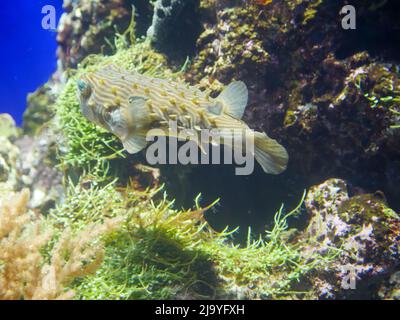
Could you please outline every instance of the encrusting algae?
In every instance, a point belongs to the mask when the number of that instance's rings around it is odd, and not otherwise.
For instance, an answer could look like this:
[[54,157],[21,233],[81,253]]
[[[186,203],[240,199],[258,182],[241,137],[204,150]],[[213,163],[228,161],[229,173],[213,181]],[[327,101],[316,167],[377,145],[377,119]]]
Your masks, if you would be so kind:
[[[184,129],[192,129],[196,136],[190,137],[203,149],[200,137],[202,130],[215,130],[217,135],[223,139],[222,143],[227,144],[234,147],[238,142],[233,138],[237,130],[244,131],[247,140],[254,137],[254,156],[266,173],[278,174],[285,170],[288,162],[288,154],[282,146],[264,133],[253,132],[241,119],[248,101],[248,91],[246,85],[240,81],[231,82],[216,99],[210,97],[210,91],[201,91],[196,87],[180,82],[150,77],[134,72],[128,72],[114,65],[110,65],[95,72],[90,72],[81,76],[77,83],[78,87],[81,110],[86,118],[116,135],[122,142],[126,150],[130,153],[137,153],[146,147],[148,141],[146,137],[152,134],[152,129],[157,129],[152,135],[164,135],[182,137],[182,133],[171,133],[171,123],[176,123],[179,130],[183,130],[183,136],[187,135]],[[214,145],[218,145],[221,141],[211,137],[209,142]]]

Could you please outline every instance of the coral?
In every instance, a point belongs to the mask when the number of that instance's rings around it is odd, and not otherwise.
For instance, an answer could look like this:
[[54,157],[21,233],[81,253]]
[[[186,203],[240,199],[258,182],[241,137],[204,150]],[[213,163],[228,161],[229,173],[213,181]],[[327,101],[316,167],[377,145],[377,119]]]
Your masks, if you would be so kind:
[[[89,225],[75,233],[69,228],[60,233],[52,246],[50,242],[56,233],[48,221],[33,216],[27,211],[26,207],[29,197],[29,192],[25,190],[18,194],[10,193],[1,195],[0,210],[0,299],[22,299],[26,300],[35,299],[70,299],[75,293],[65,287],[76,278],[85,276],[94,272],[100,266],[103,256],[103,250],[101,245],[95,241],[101,235],[113,230],[119,222],[118,220],[107,220],[103,224]],[[47,258],[43,253],[44,248],[50,245]]]

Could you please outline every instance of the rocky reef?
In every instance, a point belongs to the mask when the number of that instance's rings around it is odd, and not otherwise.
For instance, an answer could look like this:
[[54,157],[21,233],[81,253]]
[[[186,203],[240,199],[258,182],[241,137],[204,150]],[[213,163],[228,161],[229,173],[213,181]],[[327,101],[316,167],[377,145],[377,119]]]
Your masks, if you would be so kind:
[[101,53],[108,54],[112,52],[112,44],[116,32],[121,32],[127,28],[131,20],[132,12],[132,8],[135,8],[137,26],[136,30],[138,35],[145,35],[145,27],[151,19],[152,13],[151,2],[146,0],[131,0],[93,1],[89,0],[79,1],[68,0],[63,2],[64,13],[59,23],[57,39],[59,46],[57,54],[61,69],[73,68],[87,56],[91,54]]
[[[396,2],[388,0],[374,5],[361,1],[352,1],[357,13],[357,30],[343,30],[339,11],[348,1],[300,0],[278,1],[216,1],[66,0],[58,31],[58,68],[48,83],[29,96],[22,130],[18,128],[9,116],[0,114],[0,191],[1,195],[0,231],[10,213],[24,218],[12,228],[24,230],[40,224],[44,216],[56,239],[66,229],[86,239],[101,242],[99,251],[88,251],[95,262],[90,270],[81,270],[73,282],[63,280],[61,267],[56,278],[57,290],[45,294],[37,284],[37,296],[89,299],[227,299],[399,299],[399,272],[400,218],[396,212],[399,208],[400,146],[400,119],[399,40]],[[77,98],[76,78],[89,70],[95,70],[111,62],[144,74],[183,81],[210,89],[216,95],[232,80],[243,80],[249,88],[249,104],[243,118],[252,128],[264,131],[287,148],[290,158],[288,170],[280,176],[266,176],[258,167],[250,177],[234,176],[230,167],[174,166],[148,167],[142,155],[128,155],[114,136],[89,122],[82,116]],[[52,236],[38,231],[35,236],[36,250],[55,257],[46,268],[53,268],[59,259],[55,247],[46,245]],[[27,279],[16,279],[19,295],[28,299],[36,296],[23,286]],[[12,198],[21,203],[20,210],[11,211]],[[0,246],[12,242],[0,232]],[[38,279],[46,278],[39,269],[32,273]],[[85,255],[83,251],[74,257],[78,264]],[[75,240],[67,234],[68,239],[63,245]],[[36,254],[35,261],[42,263],[40,256]],[[0,287],[8,285],[0,278]],[[16,294],[7,290],[11,299]]]
[[199,5],[199,0],[156,0],[154,6],[154,10],[152,23],[147,32],[147,36],[151,41],[152,45],[158,50],[167,54],[171,57],[181,58],[194,53],[195,42],[201,31],[201,26],[200,22],[197,18],[197,9]]
[[[305,245],[303,253],[313,256],[316,251],[320,253],[335,249],[337,253],[334,259],[327,269],[311,280],[318,291],[319,298],[355,298],[360,299],[372,298],[377,299],[382,285],[395,271],[398,267],[400,238],[399,233],[400,222],[399,217],[393,210],[389,208],[382,193],[356,195],[351,197],[348,194],[347,185],[345,181],[338,179],[331,179],[319,185],[311,187],[305,201],[305,205],[310,216],[308,224],[299,241]],[[354,287],[350,286],[350,281],[354,281]]]
[[287,147],[291,157],[289,171],[307,178],[306,185],[317,183],[327,178],[339,176],[370,191],[381,190],[396,204],[398,198],[396,185],[397,167],[399,131],[392,128],[398,121],[399,101],[397,33],[393,30],[399,25],[392,13],[397,9],[394,1],[388,1],[380,8],[358,2],[352,3],[357,9],[357,30],[342,30],[339,12],[345,2],[313,1],[275,1],[267,5],[251,5],[239,2],[202,1],[202,10],[204,30],[197,42],[198,55],[194,59],[186,78],[192,81],[217,89],[234,78],[244,80],[250,88],[250,104],[243,119],[255,129],[263,129]]

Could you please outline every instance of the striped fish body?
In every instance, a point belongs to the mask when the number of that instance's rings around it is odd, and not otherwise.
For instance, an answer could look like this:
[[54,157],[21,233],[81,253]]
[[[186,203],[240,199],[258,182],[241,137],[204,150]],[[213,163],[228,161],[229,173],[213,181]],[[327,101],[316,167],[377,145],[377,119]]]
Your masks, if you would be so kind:
[[[128,71],[112,64],[100,70],[83,75],[77,82],[81,111],[86,118],[116,135],[122,142],[126,150],[130,153],[135,153],[145,148],[147,144],[146,136],[151,129],[160,129],[168,135],[170,123],[176,124],[178,130],[191,129],[195,132],[199,132],[203,129],[214,130],[230,129],[251,130],[241,119],[248,100],[248,92],[244,82],[234,81],[216,98],[210,97],[209,91],[202,91],[195,87],[184,83],[155,78]],[[279,173],[285,169],[288,158],[286,150],[275,141],[260,133],[255,134],[255,156],[258,161],[257,148],[257,139],[267,139],[273,154],[263,160],[269,162],[262,168],[268,173]]]

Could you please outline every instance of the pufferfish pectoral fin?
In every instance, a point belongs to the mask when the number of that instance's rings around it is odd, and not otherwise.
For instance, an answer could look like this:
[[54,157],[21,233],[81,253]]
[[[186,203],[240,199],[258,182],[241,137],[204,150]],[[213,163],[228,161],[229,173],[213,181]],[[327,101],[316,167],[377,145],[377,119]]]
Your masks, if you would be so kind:
[[126,151],[131,154],[134,154],[142,150],[147,146],[147,142],[145,137],[137,136],[130,136],[123,140],[122,141],[123,145]]
[[104,119],[106,123],[109,127],[111,132],[118,136],[120,139],[124,139],[127,136],[128,132],[128,124],[126,120],[126,116],[124,114],[121,109],[117,109],[108,114],[110,115],[104,118]]
[[217,98],[217,100],[221,101],[226,108],[226,112],[232,116],[237,119],[241,119],[247,105],[248,99],[248,91],[247,87],[244,82],[240,81],[233,81],[227,86]]
[[129,103],[129,109],[130,115],[134,122],[139,123],[144,123],[148,117],[149,111],[147,105],[146,106],[147,99],[141,96],[130,96],[128,101]]

